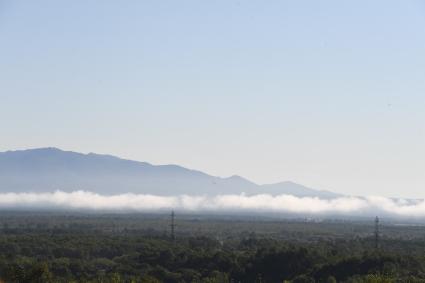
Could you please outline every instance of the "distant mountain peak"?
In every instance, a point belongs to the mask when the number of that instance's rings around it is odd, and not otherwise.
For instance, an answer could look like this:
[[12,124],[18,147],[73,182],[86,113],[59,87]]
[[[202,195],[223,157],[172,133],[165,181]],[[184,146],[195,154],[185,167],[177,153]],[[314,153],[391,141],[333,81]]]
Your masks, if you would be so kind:
[[136,193],[141,194],[164,195],[179,195],[184,194],[193,195],[239,194],[244,193],[248,195],[259,194],[292,194],[298,196],[313,196],[332,197],[338,195],[330,192],[313,190],[290,181],[267,185],[258,185],[238,175],[222,178],[210,175],[200,171],[190,169],[177,165],[153,165],[149,163],[123,159],[115,156],[92,153],[84,154],[71,151],[65,151],[55,147],[47,147],[33,149],[10,151],[0,154],[0,192],[45,192],[58,190],[67,191],[84,190],[104,194]]

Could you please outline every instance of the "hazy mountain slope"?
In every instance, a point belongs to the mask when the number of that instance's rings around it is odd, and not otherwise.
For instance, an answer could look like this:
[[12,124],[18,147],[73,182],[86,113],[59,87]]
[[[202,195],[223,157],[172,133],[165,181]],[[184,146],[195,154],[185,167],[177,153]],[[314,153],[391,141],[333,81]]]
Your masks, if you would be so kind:
[[276,195],[279,194],[287,194],[294,195],[302,197],[312,196],[316,196],[322,198],[330,198],[341,197],[342,195],[328,191],[322,190],[315,190],[293,182],[288,181],[280,183],[261,185],[261,189],[270,194]]
[[288,193],[300,196],[311,196],[332,197],[337,195],[327,192],[316,191],[291,182],[260,186],[238,176],[234,176],[227,178],[221,178],[209,175],[199,171],[191,170],[175,165],[161,165],[157,166],[144,162],[139,162],[121,159],[113,156],[94,154],[84,154],[51,148],[4,152],[0,154],[0,192],[44,192],[56,190],[68,191],[83,190],[97,192],[102,194],[133,193],[144,193],[160,195],[173,195],[182,194],[195,195],[238,194],[242,193],[251,194],[265,193],[278,194]]

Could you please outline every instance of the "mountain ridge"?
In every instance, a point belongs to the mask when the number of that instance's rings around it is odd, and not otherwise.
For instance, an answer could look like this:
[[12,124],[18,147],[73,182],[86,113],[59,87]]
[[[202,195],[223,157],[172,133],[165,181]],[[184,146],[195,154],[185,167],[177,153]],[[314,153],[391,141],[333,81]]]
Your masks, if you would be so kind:
[[236,175],[224,177],[213,176],[198,170],[190,169],[174,164],[156,165],[146,162],[136,161],[105,154],[99,154],[91,152],[86,154],[73,151],[67,151],[52,147],[40,148],[0,152],[0,192],[44,192],[58,190],[67,191],[84,190],[104,194],[134,193],[160,195],[179,195],[183,194],[192,195],[246,194],[250,195],[257,194],[270,194],[274,195],[287,194],[305,197],[334,198],[342,195],[327,191],[315,190],[293,182],[287,181],[271,184],[259,185],[243,177]]

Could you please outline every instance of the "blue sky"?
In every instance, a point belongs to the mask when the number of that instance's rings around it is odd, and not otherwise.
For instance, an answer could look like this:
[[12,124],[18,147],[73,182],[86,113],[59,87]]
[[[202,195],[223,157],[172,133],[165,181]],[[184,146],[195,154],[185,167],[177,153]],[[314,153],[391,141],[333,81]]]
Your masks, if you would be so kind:
[[425,197],[425,37],[425,3],[421,1],[126,1],[41,1],[0,0],[0,150],[53,146],[75,151],[107,153],[158,164],[174,163],[221,176],[239,174],[261,184],[290,180],[314,187],[343,193],[394,196]]

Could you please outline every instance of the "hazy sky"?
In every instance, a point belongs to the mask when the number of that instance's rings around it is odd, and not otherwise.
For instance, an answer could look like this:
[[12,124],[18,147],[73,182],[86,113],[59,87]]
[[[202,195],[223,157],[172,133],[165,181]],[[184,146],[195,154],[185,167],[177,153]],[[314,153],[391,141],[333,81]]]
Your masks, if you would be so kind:
[[39,1],[0,0],[0,151],[16,149],[52,146],[74,151],[106,153],[157,164],[174,163],[221,176],[239,174],[261,184],[290,180],[314,187],[343,193],[393,196],[425,197],[425,3],[421,1],[212,1],[160,1],[107,1],[103,0]]

